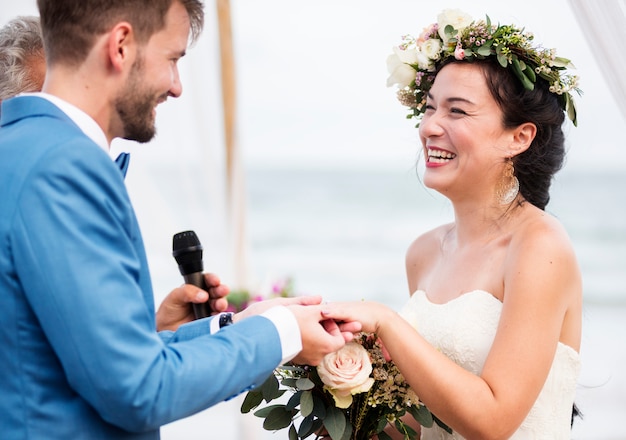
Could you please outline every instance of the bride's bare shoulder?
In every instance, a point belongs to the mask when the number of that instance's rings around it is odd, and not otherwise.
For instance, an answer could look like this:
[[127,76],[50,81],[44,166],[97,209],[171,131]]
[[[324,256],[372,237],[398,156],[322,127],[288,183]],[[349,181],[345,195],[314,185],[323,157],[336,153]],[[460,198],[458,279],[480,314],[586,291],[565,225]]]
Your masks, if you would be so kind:
[[410,244],[406,254],[407,262],[428,254],[435,249],[440,249],[442,241],[452,228],[454,224],[448,223],[437,227],[420,235]]

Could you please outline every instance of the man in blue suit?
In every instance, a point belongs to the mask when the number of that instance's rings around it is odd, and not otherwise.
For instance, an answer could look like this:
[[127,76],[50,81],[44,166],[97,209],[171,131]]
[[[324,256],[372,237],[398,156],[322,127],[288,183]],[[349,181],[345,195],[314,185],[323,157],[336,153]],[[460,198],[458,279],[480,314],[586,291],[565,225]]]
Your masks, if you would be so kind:
[[[177,67],[178,60],[185,54],[189,37],[196,38],[204,23],[200,0],[38,0],[46,51],[47,73],[42,93],[21,96],[3,102],[0,123],[0,189],[0,309],[3,313],[0,328],[0,432],[3,439],[158,439],[160,425],[185,417],[247,390],[263,381],[277,365],[288,360],[316,365],[324,355],[340,348],[360,326],[356,323],[338,324],[324,319],[319,297],[262,303],[233,317],[231,326],[227,315],[194,321],[170,331],[156,332],[152,287],[140,231],[119,169],[107,154],[110,143],[116,136],[147,143],[154,135],[156,105],[182,93]],[[220,290],[218,279],[209,278],[215,292]],[[183,316],[169,316],[165,321],[175,322]],[[196,294],[197,289],[187,285],[184,291]]]
[[[0,29],[0,103],[21,93],[41,91],[45,75],[45,57],[39,16],[21,16],[13,19]],[[175,330],[179,325],[193,320],[194,314],[190,303],[203,303],[209,300],[209,293],[195,288],[189,285],[185,285],[173,290],[163,301],[156,314],[156,324],[158,330]],[[228,305],[227,300],[223,298],[228,294],[228,288],[220,283],[220,279],[213,274],[205,274],[206,284],[211,292],[210,307],[212,314],[226,310]],[[124,164],[128,167],[128,157],[124,154]]]

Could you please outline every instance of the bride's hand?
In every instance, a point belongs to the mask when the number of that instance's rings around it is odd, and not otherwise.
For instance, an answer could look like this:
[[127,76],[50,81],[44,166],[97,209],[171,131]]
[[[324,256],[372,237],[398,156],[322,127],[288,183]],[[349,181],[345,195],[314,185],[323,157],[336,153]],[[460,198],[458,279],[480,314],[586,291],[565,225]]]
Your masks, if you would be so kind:
[[378,333],[381,326],[386,322],[390,322],[394,319],[396,314],[391,309],[384,305],[379,303],[368,301],[359,301],[357,302],[333,302],[325,304],[322,313],[324,316],[337,322],[350,322],[357,321],[362,324],[362,331],[370,333]]
[[298,297],[276,298],[263,300],[253,303],[233,317],[234,322],[247,318],[251,316],[258,315],[268,310],[273,307],[278,306],[305,305],[319,305],[322,301],[322,296],[296,296]]

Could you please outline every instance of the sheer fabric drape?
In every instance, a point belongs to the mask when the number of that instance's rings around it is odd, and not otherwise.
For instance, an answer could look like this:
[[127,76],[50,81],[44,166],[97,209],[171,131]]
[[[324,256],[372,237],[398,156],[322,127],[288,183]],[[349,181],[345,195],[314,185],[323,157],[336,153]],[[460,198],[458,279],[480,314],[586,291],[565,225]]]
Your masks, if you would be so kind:
[[626,0],[568,0],[570,6],[590,47],[604,77],[621,112],[622,116],[626,119],[626,81],[623,76],[626,69],[626,53],[623,48],[623,43],[626,39]]

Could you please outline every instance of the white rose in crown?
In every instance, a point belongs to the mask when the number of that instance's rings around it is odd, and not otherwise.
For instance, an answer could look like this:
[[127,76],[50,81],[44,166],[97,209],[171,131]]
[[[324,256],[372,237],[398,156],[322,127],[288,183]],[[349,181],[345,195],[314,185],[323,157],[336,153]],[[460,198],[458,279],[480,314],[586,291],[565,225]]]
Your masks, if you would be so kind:
[[437,18],[438,26],[438,32],[445,45],[449,42],[445,32],[446,25],[450,25],[459,32],[471,24],[473,20],[470,15],[459,9],[446,9],[439,14]]
[[[387,59],[387,68],[390,75],[387,80],[387,87],[398,84],[401,89],[407,87],[415,80],[416,74],[416,70],[408,64],[417,64],[417,54],[415,50],[411,50],[409,54],[404,53],[409,51],[395,47],[394,50],[394,54],[389,55]],[[403,59],[411,60],[413,61],[403,61]]]
[[432,39],[432,38],[422,42],[420,46],[420,51],[430,60],[438,60],[441,54],[440,54],[442,47],[442,42],[438,39]]
[[372,370],[372,365],[367,350],[361,345],[355,342],[351,342],[346,344],[343,348],[336,352],[326,355],[316,370],[324,384],[324,388],[329,391],[332,395],[338,408],[348,408],[352,403],[352,395],[369,391],[374,383],[374,379],[370,377]]

